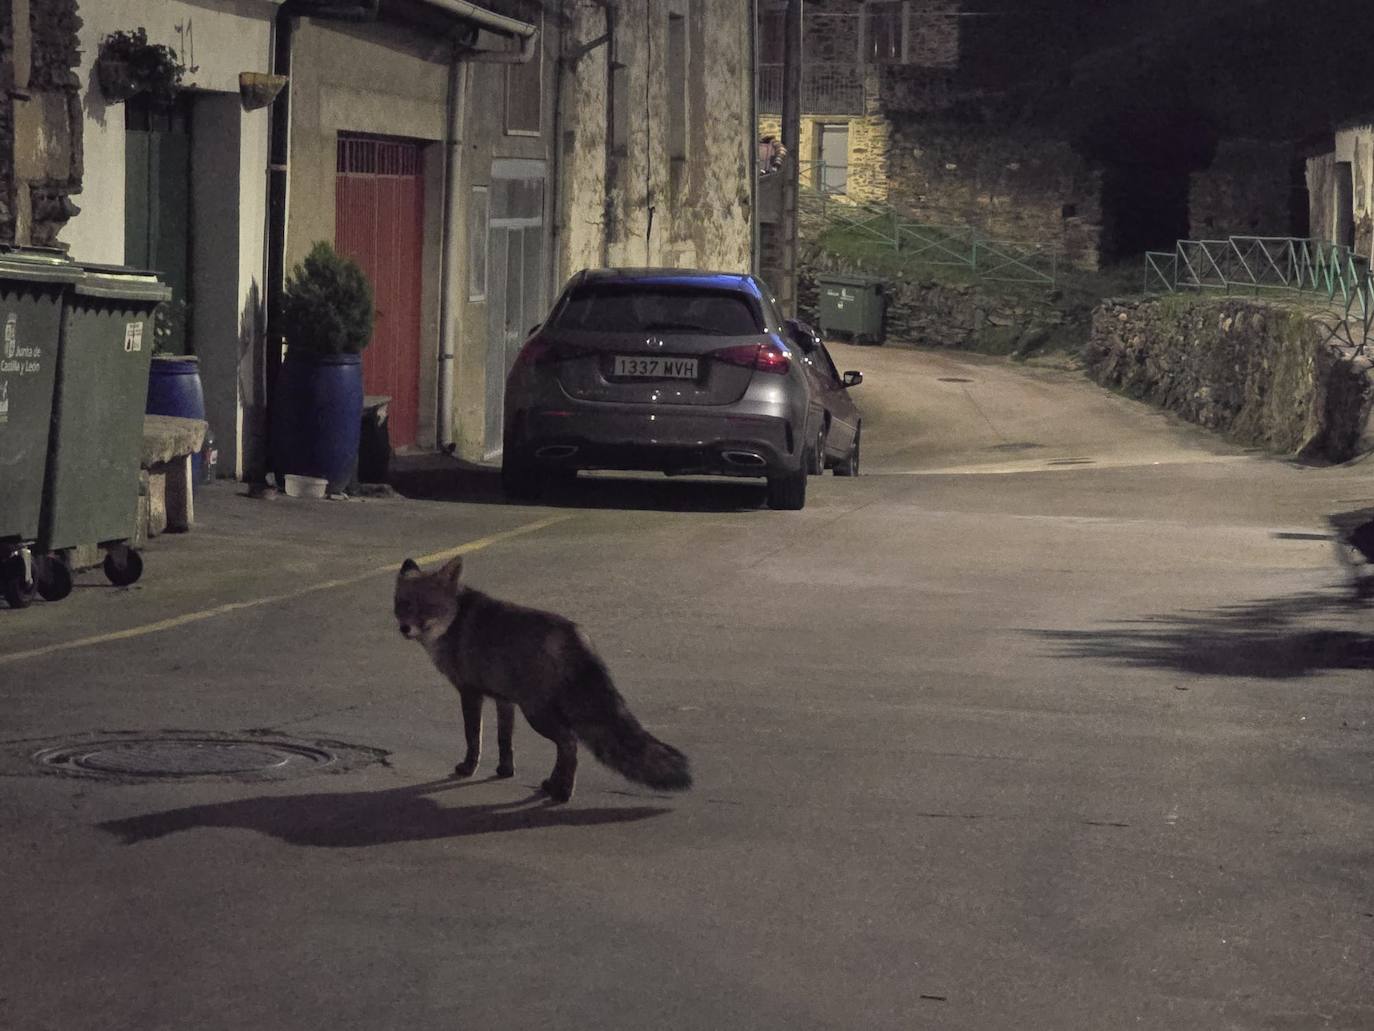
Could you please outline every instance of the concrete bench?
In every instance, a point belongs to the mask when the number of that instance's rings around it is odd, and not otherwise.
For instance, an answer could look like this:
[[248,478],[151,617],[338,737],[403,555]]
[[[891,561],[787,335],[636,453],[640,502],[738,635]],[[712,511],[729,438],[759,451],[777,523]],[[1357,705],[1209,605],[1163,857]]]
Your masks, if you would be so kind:
[[145,418],[141,454],[139,523],[137,536],[140,543],[163,532],[187,532],[194,523],[192,456],[202,448],[207,430],[207,422],[200,420],[148,414]]

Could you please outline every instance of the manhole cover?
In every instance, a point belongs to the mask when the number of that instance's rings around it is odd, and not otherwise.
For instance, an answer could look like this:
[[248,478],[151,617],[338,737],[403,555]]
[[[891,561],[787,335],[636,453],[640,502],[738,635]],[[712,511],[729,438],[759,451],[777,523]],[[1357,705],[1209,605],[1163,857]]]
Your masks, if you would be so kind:
[[[282,779],[317,772],[340,772],[385,759],[385,751],[330,741],[301,741],[270,734],[227,735],[189,732],[156,732],[93,735],[63,742],[29,742],[23,749],[28,770],[122,781],[209,779],[252,780]],[[19,771],[0,767],[0,772],[11,773]]]

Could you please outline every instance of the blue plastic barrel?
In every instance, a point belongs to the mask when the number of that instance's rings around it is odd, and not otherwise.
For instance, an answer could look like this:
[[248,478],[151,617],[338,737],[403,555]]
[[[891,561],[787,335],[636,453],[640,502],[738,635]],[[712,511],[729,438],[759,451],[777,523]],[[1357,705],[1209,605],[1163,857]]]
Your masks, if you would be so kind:
[[[145,410],[147,414],[206,420],[206,413],[202,384],[197,358],[189,356],[166,357],[154,356],[151,365],[148,394]],[[192,458],[193,483],[199,486],[203,479],[203,455],[198,451]]]
[[280,486],[286,473],[326,479],[330,493],[344,491],[352,480],[357,462],[364,395],[361,354],[320,355],[288,349],[278,377],[272,416],[273,470]]

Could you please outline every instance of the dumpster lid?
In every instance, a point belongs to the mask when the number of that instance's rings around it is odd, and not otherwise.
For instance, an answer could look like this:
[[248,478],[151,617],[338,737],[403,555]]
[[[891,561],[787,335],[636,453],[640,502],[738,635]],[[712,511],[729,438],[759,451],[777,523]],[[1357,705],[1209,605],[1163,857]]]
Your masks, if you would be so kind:
[[124,266],[80,263],[85,275],[76,285],[75,292],[81,295],[115,299],[157,302],[169,300],[172,295],[171,288],[159,281],[155,272]]
[[63,284],[73,283],[81,279],[83,274],[81,267],[71,261],[60,250],[44,248],[6,248],[0,251],[0,279]]
[[815,276],[818,285],[829,284],[844,285],[866,287],[881,286],[883,281],[875,277],[849,274],[840,274],[822,273]]

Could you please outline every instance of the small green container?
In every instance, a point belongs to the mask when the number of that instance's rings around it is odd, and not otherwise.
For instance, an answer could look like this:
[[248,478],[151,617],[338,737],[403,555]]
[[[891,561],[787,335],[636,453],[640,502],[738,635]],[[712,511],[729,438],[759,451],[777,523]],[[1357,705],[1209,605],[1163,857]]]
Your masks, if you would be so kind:
[[819,292],[819,323],[823,335],[839,334],[847,336],[856,342],[880,343],[884,337],[885,300],[882,281],[873,278],[853,275],[825,274],[817,277]]
[[52,552],[81,545],[123,542],[135,537],[138,506],[138,477],[145,407],[154,337],[153,318],[155,307],[172,293],[153,273],[114,266],[84,265],[84,276],[71,288],[63,318],[43,508],[38,541],[39,551]]
[[60,256],[43,252],[11,251],[0,254],[0,545],[30,543],[38,536],[59,352],[63,307],[71,287],[83,276],[80,268]]

